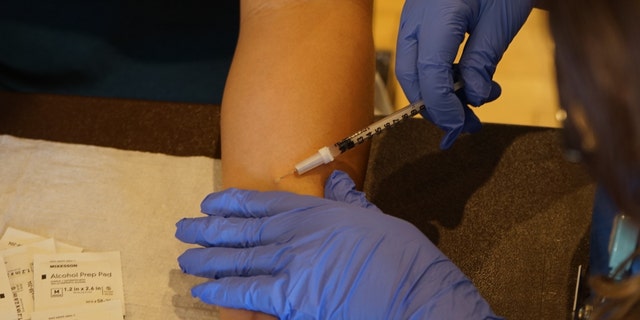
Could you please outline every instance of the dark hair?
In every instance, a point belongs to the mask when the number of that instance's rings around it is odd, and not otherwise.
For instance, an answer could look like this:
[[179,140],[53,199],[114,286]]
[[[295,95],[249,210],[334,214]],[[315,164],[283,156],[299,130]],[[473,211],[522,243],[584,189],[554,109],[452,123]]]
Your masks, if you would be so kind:
[[[621,210],[640,223],[640,1],[628,0],[557,0],[548,2],[550,28],[556,44],[556,66],[560,103],[567,113],[566,128],[569,137],[577,137],[570,147],[581,151],[585,163],[597,181],[603,185]],[[635,276],[618,282],[602,278],[592,278],[592,289],[604,299],[606,305],[602,306],[599,316],[609,319],[640,319],[640,277]]]
[[[557,0],[549,2],[549,14],[551,30],[556,46],[556,65],[560,102],[567,113],[567,130],[573,130],[581,138],[576,148],[582,150],[584,159],[593,175],[608,191],[620,208],[640,222],[640,1],[616,0]],[[581,129],[584,124],[587,130]]]

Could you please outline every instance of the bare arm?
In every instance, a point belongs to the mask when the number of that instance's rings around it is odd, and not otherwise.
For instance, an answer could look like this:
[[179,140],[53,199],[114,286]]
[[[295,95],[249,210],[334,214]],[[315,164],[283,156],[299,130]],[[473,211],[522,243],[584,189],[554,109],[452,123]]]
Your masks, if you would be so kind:
[[[276,184],[275,178],[293,170],[294,164],[314,153],[319,148],[337,141],[369,124],[372,118],[374,74],[375,70],[371,20],[372,16],[372,0],[303,0],[285,1],[252,0],[241,2],[241,24],[239,41],[225,89],[222,107],[222,155],[224,187],[233,187],[262,190],[284,190],[298,193],[322,196],[324,183],[331,171],[338,169],[348,172],[361,188],[363,182],[369,149],[365,146],[349,151],[328,166],[316,169],[302,176],[291,176]],[[221,309],[221,319],[272,319],[267,315],[239,310]]]
[[368,154],[366,147],[357,148],[343,155],[328,167],[315,170],[300,177],[285,178],[277,185],[274,179],[292,170],[294,164],[314,153],[318,148],[336,141],[368,125],[372,120],[374,61],[371,25],[372,7],[371,0],[326,0],[260,1],[253,0],[241,2],[241,24],[239,41],[225,91],[222,108],[222,136],[223,186],[265,190],[278,189],[321,196],[324,181],[334,168],[348,172],[357,183],[362,183]]

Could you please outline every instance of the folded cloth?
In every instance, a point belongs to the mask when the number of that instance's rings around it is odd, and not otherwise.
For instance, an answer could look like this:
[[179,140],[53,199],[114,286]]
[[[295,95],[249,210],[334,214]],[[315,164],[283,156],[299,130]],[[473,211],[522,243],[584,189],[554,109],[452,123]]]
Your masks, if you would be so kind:
[[203,157],[180,157],[83,145],[77,145],[25,139],[0,134],[0,233],[9,226],[56,239],[85,248],[85,251],[121,251],[127,319],[217,319],[217,309],[191,297],[190,288],[203,280],[181,273],[176,259],[188,246],[174,239],[176,221],[186,216],[199,216],[199,205],[204,196],[214,190],[219,180],[219,160]]

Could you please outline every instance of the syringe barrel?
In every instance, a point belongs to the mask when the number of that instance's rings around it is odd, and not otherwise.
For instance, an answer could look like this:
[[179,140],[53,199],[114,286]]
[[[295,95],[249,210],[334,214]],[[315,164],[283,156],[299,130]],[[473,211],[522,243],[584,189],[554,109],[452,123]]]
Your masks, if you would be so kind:
[[335,146],[339,149],[341,153],[346,151],[370,139],[374,136],[391,127],[403,121],[416,115],[426,107],[422,101],[417,101],[377,121],[365,128],[335,144]]
[[[399,123],[416,115],[426,108],[423,101],[417,101],[391,114],[348,137],[330,146],[322,148],[312,156],[298,163],[295,167],[295,172],[299,175],[319,166],[333,161],[335,157],[356,146],[365,142],[386,129],[391,127]],[[463,88],[463,81],[456,81],[453,86],[454,92]]]

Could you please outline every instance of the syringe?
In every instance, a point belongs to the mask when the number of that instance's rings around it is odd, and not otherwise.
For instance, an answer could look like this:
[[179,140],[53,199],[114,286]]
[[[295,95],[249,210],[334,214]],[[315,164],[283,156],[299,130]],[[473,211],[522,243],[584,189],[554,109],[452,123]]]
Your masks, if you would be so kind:
[[[377,121],[352,135],[341,140],[332,145],[320,148],[315,154],[296,164],[293,171],[277,179],[276,182],[285,177],[292,174],[301,175],[315,168],[333,161],[339,155],[361,144],[387,129],[392,127],[397,124],[416,115],[426,108],[423,101],[418,101],[394,112],[380,120]],[[456,82],[454,85],[454,92],[462,88],[462,82]]]

